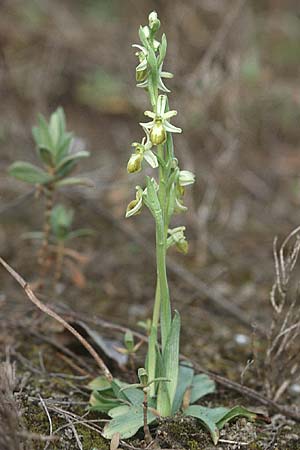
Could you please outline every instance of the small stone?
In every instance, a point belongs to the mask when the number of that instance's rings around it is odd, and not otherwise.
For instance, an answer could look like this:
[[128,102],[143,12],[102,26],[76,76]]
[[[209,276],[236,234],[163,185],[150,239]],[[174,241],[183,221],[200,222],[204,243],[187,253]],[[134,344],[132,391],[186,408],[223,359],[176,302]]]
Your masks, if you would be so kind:
[[238,345],[242,345],[243,346],[248,344],[249,342],[249,337],[246,335],[239,333],[234,336],[235,341]]

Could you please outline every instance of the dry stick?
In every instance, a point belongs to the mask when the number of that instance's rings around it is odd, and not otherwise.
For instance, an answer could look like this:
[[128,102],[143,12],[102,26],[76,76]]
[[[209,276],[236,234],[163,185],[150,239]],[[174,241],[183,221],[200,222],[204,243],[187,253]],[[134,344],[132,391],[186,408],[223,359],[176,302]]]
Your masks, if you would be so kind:
[[110,382],[114,379],[113,378],[111,373],[101,358],[92,346],[68,323],[64,319],[51,309],[45,305],[37,298],[27,282],[7,263],[0,257],[0,262],[4,267],[10,274],[20,285],[24,290],[30,301],[36,305],[42,311],[53,318],[61,324],[71,333],[73,334],[86,349],[94,359],[100,368],[107,380]]

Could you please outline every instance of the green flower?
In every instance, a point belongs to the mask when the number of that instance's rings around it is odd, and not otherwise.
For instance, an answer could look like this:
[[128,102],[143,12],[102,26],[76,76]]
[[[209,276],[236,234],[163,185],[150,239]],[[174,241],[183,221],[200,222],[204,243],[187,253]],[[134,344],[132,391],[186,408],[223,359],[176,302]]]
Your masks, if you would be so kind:
[[143,128],[150,130],[150,139],[153,145],[158,145],[164,143],[167,137],[166,132],[179,133],[183,132],[181,129],[172,125],[168,120],[178,114],[175,110],[170,111],[166,111],[167,103],[167,99],[166,95],[159,95],[157,102],[157,112],[155,113],[151,111],[145,111],[145,116],[152,118],[152,121],[145,123],[139,123]]
[[144,130],[146,137],[143,138],[141,143],[134,142],[131,146],[135,148],[135,152],[131,156],[128,162],[127,169],[128,173],[136,173],[140,171],[142,167],[142,162],[144,158],[152,168],[158,168],[158,161],[156,155],[152,152],[151,147],[152,149],[152,144],[149,132],[145,127]]

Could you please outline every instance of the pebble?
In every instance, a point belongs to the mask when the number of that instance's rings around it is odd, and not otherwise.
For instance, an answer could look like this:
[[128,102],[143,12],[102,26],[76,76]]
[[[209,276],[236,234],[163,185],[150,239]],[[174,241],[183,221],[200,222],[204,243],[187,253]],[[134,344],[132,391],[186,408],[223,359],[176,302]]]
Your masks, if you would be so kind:
[[234,338],[235,342],[240,345],[246,345],[248,344],[250,340],[248,336],[240,333],[239,333],[234,336]]

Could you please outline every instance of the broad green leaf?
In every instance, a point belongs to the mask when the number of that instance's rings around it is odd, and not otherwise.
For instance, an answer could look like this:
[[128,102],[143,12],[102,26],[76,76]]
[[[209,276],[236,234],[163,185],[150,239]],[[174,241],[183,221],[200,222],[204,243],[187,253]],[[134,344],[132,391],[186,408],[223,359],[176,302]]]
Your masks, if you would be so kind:
[[206,395],[215,391],[215,382],[206,375],[204,374],[199,374],[194,376],[192,383],[192,387],[190,401],[191,404],[196,402],[198,400]]
[[187,390],[188,389],[192,386],[192,382],[194,377],[194,371],[192,365],[188,365],[188,362],[186,362],[186,365],[180,365],[179,368],[178,379],[175,396],[172,407],[172,414],[175,414],[181,407],[184,395]]
[[94,185],[90,180],[78,177],[71,177],[61,180],[55,182],[55,185],[58,187],[76,185],[83,185],[89,187],[94,187]]
[[127,413],[130,408],[130,406],[128,405],[122,405],[111,409],[112,410],[108,411],[108,415],[112,418],[115,418],[119,416]]
[[244,417],[252,421],[253,421],[257,418],[257,414],[243,407],[239,406],[235,406],[226,413],[224,414],[222,418],[217,421],[217,425],[219,429],[222,429],[225,424],[231,420],[236,417]]
[[[103,436],[107,439],[111,439],[115,433],[120,433],[120,437],[123,439],[129,438],[135,435],[139,429],[143,426],[143,409],[142,405],[138,406],[132,406],[127,410],[125,414],[119,415],[111,420],[108,424],[105,425],[103,432]],[[149,411],[147,416],[148,420],[148,425],[156,420],[156,416]]]
[[163,360],[165,371],[164,376],[171,381],[166,384],[169,395],[170,403],[172,407],[175,396],[177,385],[178,380],[179,362],[179,351],[180,329],[180,315],[176,310],[174,316],[171,326],[170,330],[163,353]]
[[10,166],[8,170],[9,174],[19,180],[32,184],[46,184],[54,178],[38,167],[32,164],[27,162],[17,161]]
[[192,416],[199,419],[208,429],[210,431],[214,444],[216,445],[218,441],[219,437],[219,431],[224,425],[224,424],[237,417],[245,417],[250,420],[254,420],[257,418],[257,414],[248,410],[244,407],[236,406],[230,409],[223,407],[213,408],[209,408],[197,405],[192,405],[184,411],[184,414],[188,416]]
[[50,219],[51,223],[51,227],[54,234],[56,238],[60,240],[64,240],[67,238],[72,224],[74,213],[73,209],[67,209],[62,205],[58,203],[52,211]]
[[141,389],[133,388],[129,388],[123,391],[122,391],[125,396],[132,405],[140,405],[142,404],[144,399],[144,395]]
[[100,391],[104,391],[111,390],[111,383],[103,376],[98,376],[90,382],[88,383],[87,387],[92,390]]
[[211,435],[213,441],[216,446],[219,438],[219,430],[217,426],[217,422],[229,411],[228,408],[209,408],[197,405],[193,405],[183,411],[185,415],[194,417],[200,420],[203,425],[207,428]]
[[122,403],[120,400],[113,397],[108,397],[97,391],[93,391],[90,397],[90,408],[88,408],[92,411],[99,411],[105,413],[116,407],[121,405]]

